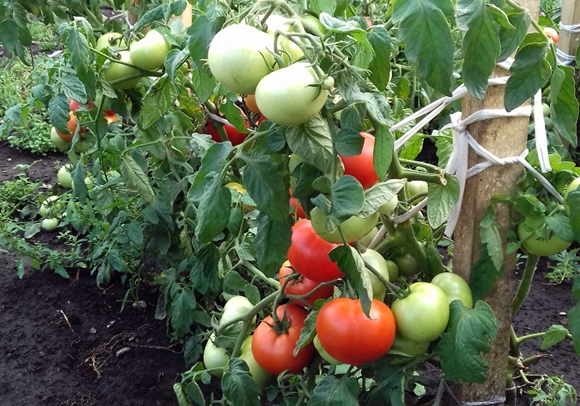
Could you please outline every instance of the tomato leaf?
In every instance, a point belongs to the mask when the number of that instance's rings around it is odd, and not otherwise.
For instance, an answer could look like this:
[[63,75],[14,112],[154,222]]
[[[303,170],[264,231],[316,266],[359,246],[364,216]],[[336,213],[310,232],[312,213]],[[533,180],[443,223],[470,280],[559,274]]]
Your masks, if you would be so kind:
[[487,354],[491,349],[490,341],[494,340],[499,326],[492,310],[487,303],[478,300],[472,310],[463,306],[460,300],[456,300],[450,303],[450,319],[447,329],[437,347],[437,352],[440,356],[442,369],[447,380],[455,382],[470,382],[481,383],[485,382],[488,365],[482,354]]
[[569,142],[574,149],[577,145],[576,124],[578,121],[580,107],[575,94],[574,69],[568,66],[557,66],[553,73],[550,85],[550,105],[551,117],[555,128],[562,137]]
[[[341,130],[339,130],[339,134],[342,129],[347,129],[350,131],[354,130],[358,133],[362,130],[363,126],[363,119],[364,111],[360,112],[356,105],[350,104],[341,112],[340,117]],[[363,142],[361,139],[361,146],[358,153],[354,153],[351,155],[357,155],[362,149]],[[339,151],[338,153],[342,155],[349,156],[348,154]],[[360,108],[361,104],[358,105]]]
[[380,181],[384,180],[386,174],[391,164],[394,151],[394,138],[386,125],[376,125],[375,142],[373,152],[373,167]]
[[474,265],[472,272],[470,283],[470,287],[475,301],[479,300],[489,293],[492,289],[498,277],[503,277],[503,267],[499,270],[497,270],[495,265],[487,250],[486,245],[483,245],[481,251],[481,256]]
[[60,83],[62,90],[67,97],[71,99],[75,100],[83,104],[87,102],[87,96],[84,84],[80,81],[78,77],[73,76],[69,75],[65,75],[60,78]]
[[141,115],[141,125],[144,129],[148,128],[157,122],[169,109],[173,105],[179,94],[179,88],[170,79],[166,74],[164,76],[155,81],[153,85],[148,89],[143,100],[144,106]]
[[515,32],[513,29],[505,27],[500,27],[499,36],[501,47],[501,52],[498,58],[498,61],[502,61],[508,58],[518,47],[526,35],[531,19],[526,11],[513,11],[507,11],[509,21],[514,28],[515,26]]
[[[580,355],[580,301],[575,307],[571,309],[568,313],[568,323],[570,332],[572,336],[573,345],[575,349],[577,354]],[[576,279],[578,280],[578,276]]]
[[330,215],[340,221],[343,221],[354,215],[358,215],[364,206],[364,191],[359,181],[351,175],[343,175],[333,185],[331,191],[331,208]]
[[390,63],[391,51],[391,46],[392,40],[387,30],[382,26],[376,26],[371,28],[371,30],[368,34],[368,39],[374,51],[374,56],[368,67],[371,72],[369,78],[372,83],[381,91],[384,91],[389,83],[391,76],[391,67]]
[[192,291],[189,287],[185,286],[173,295],[171,302],[171,325],[177,337],[182,337],[188,332],[190,327],[193,322],[193,311],[196,307],[196,300]]
[[502,240],[495,219],[495,210],[492,203],[488,207],[484,216],[480,223],[480,236],[482,245],[486,245],[486,251],[490,256],[496,271],[499,271],[503,269],[503,261]]
[[305,327],[303,327],[300,333],[300,336],[296,344],[293,354],[296,357],[299,351],[304,348],[311,343],[314,338],[316,334],[316,320],[319,310],[311,310],[308,314],[305,320]]
[[250,375],[248,365],[242,359],[234,358],[228,362],[227,368],[221,381],[221,386],[225,397],[231,401],[235,401],[236,406],[260,406],[260,391]]
[[451,78],[453,71],[453,64],[454,42],[446,16],[450,16],[455,12],[452,2],[448,0],[419,0],[415,1],[401,0],[395,0],[393,4],[393,21],[399,25],[399,33],[405,45],[405,54],[411,63],[417,63],[420,76],[425,78],[428,84],[444,95],[451,95]]
[[149,204],[153,205],[155,200],[155,195],[153,190],[149,183],[149,179],[141,167],[131,156],[123,155],[121,158],[121,162],[120,169],[127,186],[137,189],[141,197]]
[[543,351],[557,344],[566,338],[567,334],[569,333],[567,329],[561,325],[552,325],[545,333],[542,339],[541,348]]
[[242,174],[243,183],[247,190],[259,209],[270,217],[274,222],[283,223],[287,221],[289,217],[289,192],[278,172],[278,167],[269,155],[253,156],[245,154],[241,157],[247,164]]
[[359,406],[358,395],[360,388],[356,377],[352,376],[340,379],[330,375],[323,378],[314,389],[312,396],[308,403],[308,406]]
[[174,392],[178,401],[178,406],[191,406],[192,402],[186,393],[188,392],[188,387],[194,385],[198,389],[192,388],[192,392],[194,395],[197,394],[195,401],[199,406],[205,406],[205,400],[203,396],[199,387],[195,381],[193,381],[184,389],[185,385],[180,382],[174,383],[173,388]]
[[270,277],[276,274],[285,260],[291,243],[292,227],[292,220],[290,216],[286,216],[286,221],[282,222],[274,222],[269,216],[261,214],[258,219],[256,236],[253,242],[258,266],[266,276]]
[[70,61],[78,75],[82,75],[86,73],[89,66],[91,66],[89,44],[85,36],[74,26],[70,25],[65,27],[60,33],[61,37],[66,44],[66,49],[70,51]]
[[195,228],[195,232],[198,238],[201,242],[208,243],[212,241],[223,229],[227,227],[228,215],[231,205],[231,194],[229,189],[221,185],[219,175],[212,171],[207,177],[209,182],[206,186],[198,208],[198,222]]
[[580,241],[580,189],[576,189],[569,192],[565,199],[565,203],[569,210],[569,218],[571,227],[575,237],[576,241]]
[[133,28],[138,33],[141,29],[141,28],[146,26],[156,21],[163,19],[166,12],[168,8],[167,4],[163,3],[163,4],[157,6],[149,10],[142,15],[137,22]]
[[359,155],[361,153],[364,143],[364,138],[360,135],[360,131],[347,127],[338,130],[335,141],[335,147],[338,154],[346,157]]
[[402,367],[398,366],[392,366],[385,363],[383,358],[374,363],[373,367],[376,366],[376,378],[377,384],[373,386],[369,393],[369,401],[364,404],[373,405],[382,405],[405,406],[405,376]]
[[309,164],[316,167],[322,171],[326,170],[326,165],[332,158],[333,154],[332,145],[332,141],[326,120],[319,116],[316,116],[305,124],[289,127],[286,132],[286,140],[291,150]]
[[4,19],[0,21],[0,41],[10,53],[15,53],[22,61],[26,61],[26,54],[23,41],[26,37],[30,37],[25,30],[19,28],[15,21],[8,19]]
[[194,202],[199,201],[203,194],[206,186],[209,182],[208,175],[212,172],[220,173],[227,163],[227,158],[233,148],[230,142],[224,142],[222,143],[216,143],[210,146],[201,159],[201,165],[198,172],[195,175],[190,189],[188,193],[188,198],[192,199]]
[[342,245],[331,250],[329,254],[330,259],[337,264],[339,268],[346,276],[349,282],[356,291],[361,302],[361,306],[365,315],[369,317],[372,298],[372,289],[368,275],[364,270],[364,262],[354,247]]
[[580,299],[580,276],[576,276],[574,280],[574,282],[572,290],[572,296],[577,299]]
[[459,199],[460,191],[459,183],[455,177],[449,174],[445,174],[446,185],[433,184],[429,184],[427,213],[430,226],[435,229],[439,227],[446,222],[452,210]]
[[327,13],[333,15],[337,5],[337,1],[335,0],[314,0],[310,2],[310,7],[316,14]]
[[186,31],[189,36],[189,42],[188,47],[192,62],[201,70],[209,71],[206,61],[207,61],[208,51],[209,45],[215,35],[221,28],[225,21],[225,16],[221,16],[211,20],[207,16],[202,14],[195,19],[191,27]]
[[519,49],[515,56],[515,60],[511,67],[512,74],[507,82],[504,99],[505,109],[508,111],[512,111],[534,95],[537,91],[547,83],[552,73],[552,68],[546,57],[550,49],[548,43],[528,43]]
[[360,217],[367,217],[374,213],[384,204],[393,199],[404,186],[406,182],[406,179],[390,179],[385,182],[381,182],[364,191],[365,195],[365,201],[363,209],[359,214]]
[[568,216],[561,212],[546,216],[545,221],[548,228],[552,231],[560,238],[565,241],[570,242],[574,242],[574,234]]
[[206,294],[210,292],[217,294],[222,288],[219,276],[218,269],[220,258],[220,253],[217,247],[213,244],[205,244],[197,251],[191,256],[190,269],[189,273],[191,286],[198,292],[202,294]]
[[495,24],[494,11],[495,7],[487,4],[484,0],[458,0],[457,5],[457,24],[460,29],[466,32],[461,45],[463,58],[462,75],[468,91],[478,100],[482,100],[486,92],[489,78],[496,64],[496,60],[500,53],[500,42],[497,33],[498,29]]
[[56,129],[65,134],[70,134],[68,127],[68,122],[70,118],[69,113],[70,110],[68,98],[64,94],[60,93],[50,99],[49,106],[50,120],[52,124]]

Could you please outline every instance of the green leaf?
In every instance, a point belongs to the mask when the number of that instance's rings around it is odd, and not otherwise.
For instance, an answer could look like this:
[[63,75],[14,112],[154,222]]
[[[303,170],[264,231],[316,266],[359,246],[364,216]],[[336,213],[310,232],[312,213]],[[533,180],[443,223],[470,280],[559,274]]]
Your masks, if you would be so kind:
[[567,66],[557,66],[553,73],[550,86],[550,105],[551,117],[554,125],[559,134],[575,148],[577,145],[576,122],[577,124],[580,109],[578,101],[575,95],[574,68]]
[[360,134],[360,132],[354,129],[348,127],[339,129],[336,136],[335,145],[336,150],[339,155],[346,157],[359,155],[362,150],[364,142],[364,138]]
[[64,94],[60,93],[54,97],[50,100],[49,104],[49,108],[50,120],[53,126],[58,130],[66,134],[70,134],[68,127],[68,122],[70,118],[69,114],[70,110],[68,98]]
[[63,91],[66,96],[71,99],[79,102],[83,104],[87,102],[87,96],[84,84],[75,76],[65,75],[60,78],[60,83]]
[[288,127],[286,133],[286,141],[291,150],[309,164],[316,167],[322,171],[326,170],[326,164],[331,160],[333,155],[332,146],[332,141],[326,120],[318,115],[306,123],[296,126]]
[[208,183],[201,198],[198,210],[198,222],[195,229],[195,233],[201,242],[208,243],[214,239],[221,231],[227,227],[228,219],[231,203],[231,194],[229,189],[221,185],[219,175],[213,172],[208,175]]
[[565,241],[570,242],[574,242],[574,233],[571,226],[569,217],[561,212],[552,215],[546,216],[545,220],[547,227],[552,231],[560,238]]
[[491,308],[484,301],[477,301],[473,309],[469,309],[463,306],[461,301],[456,300],[450,303],[450,320],[446,331],[442,336],[441,340],[437,347],[437,351],[440,357],[442,369],[447,380],[459,383],[464,382],[484,383],[488,366],[482,354],[487,354],[491,349],[490,341],[494,340],[499,326]]
[[225,20],[225,16],[221,16],[211,20],[206,16],[202,14],[195,19],[191,27],[186,31],[189,36],[189,43],[188,45],[191,59],[198,68],[199,70],[208,69],[206,65],[209,45],[214,36],[221,28]]
[[418,0],[414,1],[402,0],[395,0],[393,4],[393,21],[399,25],[399,33],[405,45],[405,54],[409,61],[418,64],[419,73],[421,77],[425,78],[428,84],[444,95],[451,95],[451,79],[453,71],[453,64],[454,42],[446,16],[453,15],[454,9],[451,0]]
[[384,180],[386,174],[391,164],[394,151],[394,138],[387,126],[383,125],[376,126],[375,139],[375,143],[373,151],[373,165],[375,172],[379,178],[379,181]]
[[308,314],[305,320],[305,327],[303,327],[300,333],[300,337],[296,343],[296,346],[293,352],[293,356],[297,356],[298,352],[312,342],[312,341],[316,335],[316,321],[318,313],[318,310],[311,310]]
[[199,171],[195,174],[188,196],[191,199],[195,202],[199,200],[203,194],[206,186],[209,181],[208,175],[212,172],[220,173],[227,164],[227,159],[233,148],[230,142],[224,142],[222,143],[216,143],[210,146],[210,147],[203,156],[201,160],[201,165]]
[[274,222],[268,215],[261,214],[258,219],[257,230],[256,235],[253,242],[257,260],[258,266],[266,276],[271,277],[276,274],[287,257],[288,250],[291,242],[292,228],[292,219],[288,215],[285,222]]
[[497,61],[503,61],[513,54],[525,37],[529,27],[531,20],[527,12],[523,11],[509,13],[508,17],[511,24],[516,30],[501,27],[499,31],[499,36],[501,47],[501,51]]
[[0,21],[0,41],[9,52],[14,53],[22,60],[25,61],[25,48],[23,45],[22,37],[25,31],[20,29],[15,21],[9,19],[5,19]]
[[364,191],[359,181],[355,178],[349,175],[343,175],[333,185],[331,191],[331,210],[330,214],[339,221],[343,221],[358,214],[364,208]]
[[188,333],[190,327],[193,322],[193,311],[196,307],[196,299],[191,289],[186,286],[181,289],[172,299],[171,304],[171,325],[177,337],[181,337]]
[[374,56],[368,67],[370,71],[369,79],[380,91],[384,91],[389,83],[391,76],[391,68],[390,64],[391,50],[391,44],[392,40],[387,30],[382,26],[375,26],[377,27],[372,27],[370,33],[368,33],[368,39],[374,51]]
[[499,272],[497,269],[485,246],[483,246],[482,249],[481,256],[474,265],[470,282],[470,286],[474,300],[478,300],[481,299],[491,291],[498,277],[503,277],[503,267]]
[[173,105],[179,94],[179,90],[175,83],[173,83],[167,75],[165,75],[154,82],[152,86],[148,89],[143,101],[144,106],[141,115],[141,124],[143,129],[147,129],[156,123],[160,118],[164,116],[172,105]]
[[364,272],[364,262],[356,249],[350,246],[340,245],[331,250],[329,254],[330,259],[334,262],[336,262],[339,268],[346,276],[349,282],[356,291],[361,303],[364,314],[368,317],[370,312],[372,292],[367,272]]
[[155,201],[155,195],[153,190],[149,183],[149,179],[141,167],[131,156],[123,155],[121,159],[121,166],[120,164],[121,173],[127,184],[127,186],[136,188],[143,199],[152,206]]
[[429,184],[427,213],[430,226],[435,229],[439,227],[446,222],[452,210],[459,199],[460,191],[459,183],[455,177],[449,174],[445,174],[446,185],[433,184]]
[[[493,6],[488,6],[484,0],[459,0],[457,4],[458,22],[458,26],[467,25],[467,30],[462,42],[462,53],[463,57],[462,74],[465,84],[469,92],[478,100],[483,100],[487,87],[489,78],[496,64],[496,60],[500,53],[500,44],[496,26],[494,23],[494,17],[490,8]],[[468,18],[461,18],[460,13]],[[466,24],[460,23],[464,20]]]
[[331,15],[333,15],[337,5],[337,1],[335,0],[312,0],[310,3],[310,7],[315,14],[327,13]]
[[147,26],[153,22],[158,21],[163,19],[168,8],[168,5],[164,3],[153,8],[144,13],[139,19],[133,28],[136,32],[140,32],[141,28]]
[[221,385],[224,396],[237,406],[260,406],[260,391],[250,375],[248,366],[244,361],[238,358],[234,358],[229,361],[225,372],[221,381]]
[[220,292],[222,288],[219,276],[219,269],[220,253],[218,249],[215,245],[210,243],[202,246],[191,258],[190,281],[193,288],[201,294],[206,294],[209,292],[216,294]]
[[572,336],[573,345],[577,353],[580,357],[580,301],[576,306],[569,311],[567,316],[568,320],[569,329]]
[[[180,382],[178,382],[173,385],[173,389],[175,394],[178,401],[178,405],[181,406],[191,406],[192,404],[187,395],[186,394],[186,390],[184,390],[184,384]],[[202,396],[201,398],[203,402],[199,405],[203,405],[205,406],[205,401]],[[195,385],[197,386],[197,382],[196,384],[194,380]],[[198,389],[199,391],[199,386]]]
[[215,79],[207,74],[207,73],[200,68],[194,65],[191,71],[192,76],[192,80],[194,91],[198,98],[201,103],[205,103],[212,96],[216,83]]
[[264,155],[256,157],[245,154],[241,157],[247,164],[242,175],[243,183],[251,197],[255,201],[258,208],[265,213],[275,222],[282,223],[288,220],[289,214],[289,192],[285,185],[283,180],[278,173],[278,168],[276,164],[270,156]]
[[334,376],[330,375],[324,377],[315,388],[311,398],[307,404],[309,406],[359,406],[358,395],[360,389],[357,378],[353,376],[345,377],[339,379]]
[[546,57],[550,49],[548,43],[528,43],[519,49],[515,56],[515,60],[511,67],[512,74],[509,78],[507,82],[504,101],[506,111],[512,111],[534,95],[535,93],[547,83],[552,73],[552,68]]
[[574,283],[572,289],[572,296],[577,299],[580,299],[580,275],[574,278]]
[[144,240],[143,233],[143,229],[140,222],[136,220],[132,220],[132,221],[125,225],[124,229],[130,241],[134,244],[138,246],[142,245]]
[[503,269],[503,261],[502,240],[495,219],[495,210],[492,203],[488,207],[484,216],[480,223],[480,236],[482,245],[485,245],[486,251],[491,258],[495,268],[498,272]]
[[557,344],[566,338],[568,333],[567,329],[561,325],[552,325],[546,332],[542,338],[541,349],[545,350]]
[[379,183],[374,185],[370,188],[365,190],[365,198],[363,210],[358,215],[364,218],[369,216],[374,213],[384,204],[393,199],[404,186],[406,182],[406,179],[389,179],[388,181]]
[[91,54],[88,41],[84,35],[75,28],[71,27],[68,27],[61,35],[66,44],[66,49],[70,51],[70,61],[78,75],[83,75],[87,72],[87,68],[91,65],[90,56]]
[[565,202],[566,205],[569,209],[569,219],[571,227],[575,237],[576,241],[580,241],[580,189],[577,189],[570,191],[566,197]]

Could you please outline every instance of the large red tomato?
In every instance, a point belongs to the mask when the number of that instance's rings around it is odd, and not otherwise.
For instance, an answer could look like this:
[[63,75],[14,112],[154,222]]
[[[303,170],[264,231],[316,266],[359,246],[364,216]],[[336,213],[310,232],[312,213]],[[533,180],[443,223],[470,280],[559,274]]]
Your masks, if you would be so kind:
[[345,276],[338,267],[336,263],[331,261],[328,255],[331,250],[339,245],[330,243],[320,237],[314,230],[309,220],[302,219],[293,225],[291,244],[288,253],[288,259],[296,271],[305,277],[320,282],[324,282],[333,280]]
[[325,303],[318,314],[316,325],[316,331],[321,344],[331,357],[341,362],[357,366],[377,360],[387,353],[393,343],[396,332],[395,318],[387,305],[377,300],[372,301],[369,319],[364,313],[359,299],[338,298]]
[[[248,135],[248,133],[243,133],[239,131],[233,126],[230,124],[224,124],[224,129],[229,139],[233,146],[241,144],[245,139]],[[207,134],[211,135],[212,139],[216,142],[222,142],[220,135],[216,127],[213,123],[208,121],[206,125],[206,130]],[[245,126],[248,126],[247,121]]]
[[[284,288],[284,293],[298,296],[307,295],[319,286],[320,282],[315,281],[302,276],[300,278],[289,281]],[[331,297],[334,292],[334,287],[331,285],[327,285],[318,289],[306,297],[302,300],[291,300],[292,302],[301,306],[313,306],[317,299],[325,299]],[[283,285],[287,277],[293,273],[293,269],[289,261],[285,261],[278,274],[280,284]]]
[[347,157],[341,156],[342,161],[344,165],[346,175],[350,175],[356,178],[362,185],[364,189],[369,188],[378,182],[379,179],[374,169],[373,162],[373,154],[375,142],[375,138],[370,134],[361,131],[361,135],[364,139],[363,149],[359,155],[351,156]]
[[316,350],[312,343],[299,351],[296,356],[292,355],[300,335],[301,330],[305,325],[305,320],[307,315],[307,311],[301,307],[293,304],[287,304],[278,307],[276,310],[277,317],[287,325],[287,331],[278,333],[275,329],[274,322],[271,316],[265,318],[258,326],[253,334],[252,345],[252,352],[257,363],[265,370],[273,374],[279,374],[285,371],[295,374],[300,372],[311,360]]

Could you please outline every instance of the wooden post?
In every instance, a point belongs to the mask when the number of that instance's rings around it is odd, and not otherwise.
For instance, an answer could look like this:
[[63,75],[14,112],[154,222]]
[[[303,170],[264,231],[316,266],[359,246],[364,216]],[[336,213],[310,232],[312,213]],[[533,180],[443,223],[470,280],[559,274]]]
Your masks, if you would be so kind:
[[[561,23],[568,26],[573,25],[580,24],[580,2],[573,0],[563,0],[562,4]],[[570,32],[562,29],[559,36],[558,49],[568,55],[574,56],[580,43],[580,33],[573,34]]]
[[[503,242],[505,277],[497,281],[491,293],[483,299],[492,307],[501,327],[497,332],[496,340],[492,343],[490,353],[485,357],[489,367],[485,384],[452,384],[451,388],[462,405],[477,402],[491,406],[505,404],[508,359],[511,321],[511,303],[514,296],[516,258],[515,254],[506,255],[506,245],[505,236],[510,227],[507,208],[503,205],[496,205],[496,219]],[[493,166],[467,180],[459,219],[454,235],[453,271],[469,280],[474,265],[481,256],[481,243],[479,231],[479,224],[494,194],[510,194],[524,169],[520,164]],[[473,123],[468,129],[477,142],[486,149],[500,158],[520,155],[526,146],[529,117],[524,117],[494,119]],[[483,102],[468,96],[463,100],[462,113],[463,119],[482,109],[504,108],[504,98],[505,86],[489,86]],[[523,0],[519,2],[530,11],[531,17],[538,19],[539,0]],[[482,159],[471,150],[468,157],[469,167],[481,162]],[[509,72],[497,67],[491,77],[505,77]]]

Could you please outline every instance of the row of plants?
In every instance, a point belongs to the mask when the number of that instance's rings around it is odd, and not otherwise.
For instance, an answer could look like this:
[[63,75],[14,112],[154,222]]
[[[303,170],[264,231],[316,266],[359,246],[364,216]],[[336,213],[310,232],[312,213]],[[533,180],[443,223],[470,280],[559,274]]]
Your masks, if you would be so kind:
[[[509,236],[508,254],[519,250],[528,257],[524,277],[512,306],[514,315],[526,297],[538,256],[558,255],[580,237],[579,171],[574,162],[578,111],[573,68],[556,65],[554,42],[523,8],[511,1],[405,2],[284,2],[272,1],[194,4],[194,22],[187,30],[169,18],[181,15],[187,3],[152,1],[134,26],[127,28],[123,19],[98,17],[102,1],[75,11],[85,16],[67,20],[58,7],[29,10],[50,23],[57,22],[63,58],[36,60],[31,99],[18,102],[4,113],[3,135],[17,127],[28,106],[46,106],[52,131],[43,132],[72,163],[60,171],[58,184],[44,196],[35,196],[4,207],[0,242],[24,257],[31,257],[36,268],[50,268],[66,277],[68,268],[88,268],[102,287],[118,277],[128,285],[126,303],[139,304],[139,285],[152,279],[161,289],[155,316],[168,321],[174,339],[184,342],[186,360],[191,367],[174,387],[180,405],[213,403],[260,404],[260,398],[283,404],[405,404],[405,397],[421,392],[419,367],[427,362],[437,364],[449,382],[485,382],[487,369],[485,357],[499,327],[492,310],[483,300],[503,272],[502,240],[497,230],[493,203],[509,205],[515,231]],[[545,176],[564,197],[560,202],[527,172],[511,195],[495,197],[481,226],[483,250],[468,285],[440,253],[452,258],[454,242],[444,234],[447,219],[461,192],[456,178],[444,172],[453,147],[451,130],[443,125],[458,105],[453,104],[397,152],[393,145],[415,122],[392,131],[393,125],[463,83],[474,98],[483,99],[494,64],[516,52],[506,89],[505,106],[511,111],[544,87],[547,110],[552,171]],[[30,20],[21,1],[6,1],[1,9],[2,24],[18,27],[21,38],[0,38],[7,48],[26,60],[22,48]],[[570,338],[580,354],[580,306],[568,312],[568,327],[554,326],[543,334],[544,348]],[[25,241],[42,229],[55,230],[71,250],[56,253]],[[511,376],[526,375],[523,368],[531,361],[518,351],[522,340],[514,336],[510,355],[515,359]],[[417,160],[425,142],[436,145],[437,163]],[[8,203],[23,185],[8,182],[2,189]],[[578,273],[573,267],[565,277],[576,277],[572,295],[580,298]],[[529,163],[540,166],[531,137]],[[551,12],[542,24],[557,24],[557,12]],[[207,393],[219,380],[222,392]],[[564,393],[575,401],[574,390]],[[527,35],[531,23],[537,30]]]

